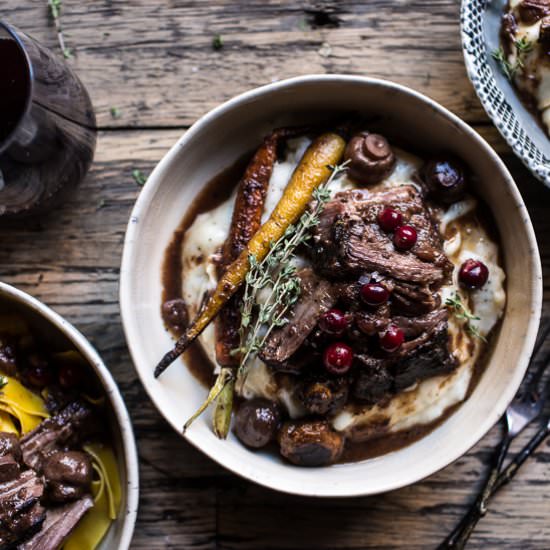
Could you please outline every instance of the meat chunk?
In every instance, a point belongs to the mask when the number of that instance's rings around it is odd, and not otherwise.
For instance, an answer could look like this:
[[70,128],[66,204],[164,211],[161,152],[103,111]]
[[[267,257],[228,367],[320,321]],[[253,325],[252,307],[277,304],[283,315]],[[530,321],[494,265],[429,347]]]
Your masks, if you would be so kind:
[[6,455],[0,457],[0,483],[12,480],[17,478],[20,472],[20,464],[16,461],[12,455]]
[[382,359],[371,357],[367,355],[361,354],[356,356],[357,372],[353,386],[353,394],[356,398],[369,404],[373,404],[377,403],[390,393],[393,387],[393,377],[388,367],[388,362]]
[[50,418],[45,420],[34,430],[25,435],[21,440],[21,446],[24,463],[30,468],[41,471],[44,458],[50,453],[63,445],[74,445],[90,434],[93,429],[91,408],[82,402],[73,402],[64,408],[61,412]]
[[13,479],[0,484],[0,548],[11,548],[21,541],[30,536],[40,528],[45,518],[45,511],[39,502],[45,488],[42,481],[33,470],[26,470]]
[[342,453],[344,441],[342,435],[332,429],[326,421],[302,421],[285,423],[279,432],[278,438],[282,455],[294,464],[302,466],[322,466],[336,462]]
[[93,501],[89,494],[77,501],[68,504],[49,509],[46,514],[42,529],[31,538],[20,546],[18,550],[54,550],[58,548],[63,544],[80,520],[89,509],[93,507]]
[[306,268],[299,272],[301,283],[301,294],[299,299],[295,304],[288,323],[280,328],[273,330],[260,354],[260,358],[265,362],[272,365],[282,364],[296,352],[314,328],[322,314],[332,307],[338,298],[337,291],[330,282],[317,276],[312,269]]
[[21,462],[22,454],[20,445],[19,440],[15,434],[6,432],[0,432],[0,456],[11,455],[17,462]]
[[399,392],[422,380],[435,376],[451,373],[456,367],[457,361],[449,352],[447,325],[446,320],[440,322],[434,327],[432,331],[428,332],[422,343],[411,350],[399,361],[394,366],[394,391]]
[[[322,213],[314,237],[313,258],[321,271],[329,278],[344,274],[355,274],[363,272],[376,272],[402,281],[440,286],[447,279],[452,271],[452,265],[443,252],[440,238],[419,192],[412,186],[406,185],[386,192],[372,193],[365,191],[352,190],[339,193],[327,204]],[[417,234],[416,243],[409,252],[398,251],[392,241],[391,236],[380,228],[377,219],[379,213],[386,207],[390,207],[400,212],[407,224],[413,226]]]

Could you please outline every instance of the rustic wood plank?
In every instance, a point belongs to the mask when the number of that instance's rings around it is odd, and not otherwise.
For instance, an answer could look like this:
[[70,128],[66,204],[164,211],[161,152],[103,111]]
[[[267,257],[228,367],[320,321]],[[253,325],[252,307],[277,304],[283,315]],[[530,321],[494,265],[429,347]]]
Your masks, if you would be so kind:
[[[453,0],[374,0],[306,1],[299,3],[274,0],[235,1],[179,0],[150,2],[145,0],[90,2],[63,0],[62,21],[67,42],[76,55],[71,62],[90,91],[101,127],[187,126],[215,105],[247,89],[291,76],[316,73],[347,73],[391,79],[424,92],[470,122],[487,120],[467,78],[463,64],[458,26],[459,1]],[[19,2],[0,0],[0,11],[5,18],[53,48],[57,47],[55,33],[47,15],[46,2],[41,0]],[[213,37],[218,34],[223,38],[223,48],[216,52],[212,46]],[[120,117],[115,119],[109,114],[112,107],[119,109]]]

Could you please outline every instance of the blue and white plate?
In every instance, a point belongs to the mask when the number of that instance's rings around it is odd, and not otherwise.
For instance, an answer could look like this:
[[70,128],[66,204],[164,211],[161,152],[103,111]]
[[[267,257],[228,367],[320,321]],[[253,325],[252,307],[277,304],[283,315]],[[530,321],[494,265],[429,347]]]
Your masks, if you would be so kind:
[[497,62],[492,57],[491,53],[499,48],[499,34],[502,15],[506,4],[506,0],[463,0],[461,10],[461,33],[464,57],[468,75],[485,110],[499,131],[515,153],[538,179],[550,187],[550,140],[539,123],[535,115],[526,108],[512,85],[501,72]]

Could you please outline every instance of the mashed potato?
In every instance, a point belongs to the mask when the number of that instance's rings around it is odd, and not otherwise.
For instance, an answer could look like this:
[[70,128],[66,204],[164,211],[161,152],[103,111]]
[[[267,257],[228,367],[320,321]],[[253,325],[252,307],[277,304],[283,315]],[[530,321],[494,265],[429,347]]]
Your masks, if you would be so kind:
[[[467,394],[481,346],[479,340],[469,337],[454,317],[450,316],[449,325],[452,351],[460,365],[451,375],[432,377],[393,397],[385,406],[366,406],[359,411],[356,405],[346,407],[332,418],[333,427],[354,439],[367,437],[370,432],[384,426],[384,430],[394,432],[433,422],[448,409],[464,400]],[[481,259],[489,269],[490,279],[483,289],[471,294],[469,306],[473,313],[481,318],[476,327],[481,335],[486,336],[501,317],[505,304],[504,273],[498,264],[498,247],[471,215],[478,206],[474,198],[468,197],[441,214],[440,225],[446,253],[455,266],[453,284],[441,289],[443,301],[456,292],[460,294],[457,279],[458,268],[466,258]],[[228,233],[235,199],[235,195],[212,211],[199,215],[186,233],[182,246],[183,286],[182,290],[191,318],[195,316],[206,292],[216,287],[215,258]],[[287,410],[291,417],[299,417],[304,413],[301,405],[288,389],[277,386],[269,368],[257,358],[250,367],[246,382],[237,390],[246,398],[261,396],[278,400]],[[290,141],[286,160],[275,163],[265,204],[264,219],[268,217],[280,198],[287,183],[309,142],[304,138]],[[411,183],[411,178],[421,164],[421,159],[396,149],[397,163],[393,172],[377,189],[387,188]],[[200,337],[200,341],[211,361],[215,364],[215,336],[212,324]],[[333,182],[331,189],[333,193],[355,187],[345,174]],[[466,304],[469,297],[462,296]]]

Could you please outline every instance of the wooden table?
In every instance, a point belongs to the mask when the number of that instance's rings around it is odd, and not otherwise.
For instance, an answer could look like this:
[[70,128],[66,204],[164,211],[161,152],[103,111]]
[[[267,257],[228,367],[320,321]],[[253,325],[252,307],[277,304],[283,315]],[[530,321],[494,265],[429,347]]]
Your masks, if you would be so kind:
[[[459,0],[351,0],[323,3],[264,0],[63,0],[62,22],[68,46],[75,52],[71,62],[92,94],[100,132],[94,166],[76,193],[45,221],[14,225],[0,232],[0,278],[38,297],[78,326],[96,346],[117,379],[130,410],[139,447],[141,482],[141,506],[133,544],[134,549],[296,549],[433,548],[463,514],[483,473],[499,432],[496,428],[466,456],[422,483],[382,496],[344,500],[314,500],[277,494],[236,478],[194,449],[170,428],[148,400],[129,358],[119,316],[118,275],[126,222],[140,189],[131,175],[136,168],[148,174],[172,144],[202,114],[233,95],[268,82],[299,74],[339,72],[388,78],[424,92],[464,119],[492,143],[511,169],[530,210],[542,250],[545,275],[546,310],[550,309],[550,217],[548,213],[550,191],[534,180],[511,153],[485,115],[466,76],[459,42]],[[550,548],[550,448],[546,444],[522,471],[515,482],[500,493],[487,517],[480,523],[470,548]],[[0,15],[54,49],[58,47],[45,0],[0,0]],[[211,44],[216,34],[222,36],[223,48],[217,52]]]

